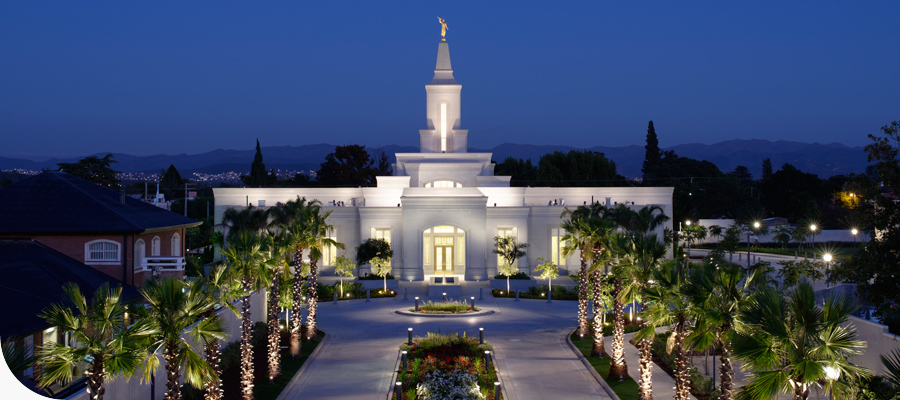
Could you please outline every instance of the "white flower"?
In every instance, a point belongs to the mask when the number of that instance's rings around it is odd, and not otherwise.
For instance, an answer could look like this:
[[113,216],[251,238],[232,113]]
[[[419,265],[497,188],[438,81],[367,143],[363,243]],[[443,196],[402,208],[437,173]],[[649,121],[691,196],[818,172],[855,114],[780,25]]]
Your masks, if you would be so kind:
[[485,399],[481,392],[476,376],[465,372],[461,370],[457,370],[449,372],[436,371],[426,375],[425,381],[417,386],[416,393],[418,397],[428,400],[481,400]]

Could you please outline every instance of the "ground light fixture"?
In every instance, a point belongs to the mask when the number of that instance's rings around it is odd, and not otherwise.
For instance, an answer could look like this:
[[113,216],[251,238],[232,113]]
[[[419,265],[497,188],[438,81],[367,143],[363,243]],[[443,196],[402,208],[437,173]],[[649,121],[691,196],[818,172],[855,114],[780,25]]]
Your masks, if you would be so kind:
[[483,328],[479,328],[479,336],[480,344],[484,344],[484,328],[482,327]]
[[412,346],[413,334],[413,328],[409,327],[411,328],[408,328],[408,346]]
[[471,303],[472,312],[474,312],[476,311],[475,306],[475,297],[473,296],[470,297]]

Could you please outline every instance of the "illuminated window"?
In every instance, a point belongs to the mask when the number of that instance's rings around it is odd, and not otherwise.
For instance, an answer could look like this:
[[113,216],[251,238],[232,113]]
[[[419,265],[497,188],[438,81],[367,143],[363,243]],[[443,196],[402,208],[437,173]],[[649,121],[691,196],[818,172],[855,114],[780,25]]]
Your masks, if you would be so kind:
[[551,261],[556,265],[566,265],[566,258],[562,255],[567,242],[563,239],[566,234],[565,230],[557,228],[551,230]]
[[[334,265],[335,260],[337,257],[337,247],[332,244],[322,246],[322,266],[330,266]],[[330,229],[328,232],[326,237],[336,242],[337,240],[336,235],[334,229]]]
[[57,343],[57,327],[52,327],[47,329],[42,332],[42,342],[45,346],[51,343]]
[[171,255],[174,256],[180,256],[181,250],[181,239],[179,234],[175,233],[172,238],[171,241]]
[[379,239],[383,240],[389,244],[391,244],[391,228],[372,228],[372,232],[371,237],[375,239]]
[[[509,227],[503,227],[501,228],[497,228],[497,232],[496,237],[510,237],[517,238],[513,228]],[[497,265],[499,266],[504,265],[505,261],[501,255],[497,254]],[[514,265],[517,265],[517,261],[518,260],[514,261]]]
[[441,106],[441,119],[440,123],[441,127],[441,151],[446,153],[447,147],[447,125],[446,127],[447,121],[447,103],[442,103]]
[[119,250],[119,244],[115,242],[107,240],[96,240],[87,243],[86,246],[85,257],[86,261],[93,261],[97,262],[110,261],[117,261],[120,259]]
[[426,188],[459,188],[463,187],[462,183],[450,180],[438,180],[430,182],[424,184]]

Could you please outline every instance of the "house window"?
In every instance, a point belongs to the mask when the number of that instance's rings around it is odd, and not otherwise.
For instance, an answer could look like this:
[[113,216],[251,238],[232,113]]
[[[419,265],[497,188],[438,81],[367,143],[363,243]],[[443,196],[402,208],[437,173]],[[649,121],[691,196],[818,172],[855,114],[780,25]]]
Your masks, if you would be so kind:
[[152,256],[156,257],[161,255],[161,240],[159,236],[155,236],[152,240],[151,251],[151,256]]
[[42,342],[45,347],[50,343],[57,343],[57,331],[58,333],[57,327],[52,327],[47,329],[42,332]]
[[[337,247],[331,244],[327,244],[322,246],[322,266],[333,266],[337,255]],[[336,235],[334,229],[330,229],[327,234],[327,238],[332,240],[337,241]]]
[[391,228],[372,228],[372,239],[378,239],[383,240],[389,244],[391,244]]
[[180,256],[181,250],[181,239],[179,234],[175,233],[172,238],[171,241],[171,255],[174,256]]
[[134,245],[134,263],[135,269],[140,269],[143,263],[146,256],[146,247],[145,243],[143,239],[138,239]]
[[559,228],[551,229],[551,261],[556,265],[566,265],[566,259],[563,255],[564,249],[566,245],[564,238],[566,234],[565,230]]
[[107,240],[97,240],[86,243],[86,261],[102,262],[103,261],[117,261],[120,259],[119,254],[119,244],[115,242]]

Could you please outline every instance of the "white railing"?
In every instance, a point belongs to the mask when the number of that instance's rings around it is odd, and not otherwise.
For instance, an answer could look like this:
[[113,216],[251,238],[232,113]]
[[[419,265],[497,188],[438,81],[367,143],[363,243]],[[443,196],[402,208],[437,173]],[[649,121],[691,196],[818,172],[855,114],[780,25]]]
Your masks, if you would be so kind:
[[145,257],[136,268],[136,272],[140,272],[151,271],[155,269],[159,271],[183,271],[185,267],[185,258],[180,256],[154,256],[150,257]]

